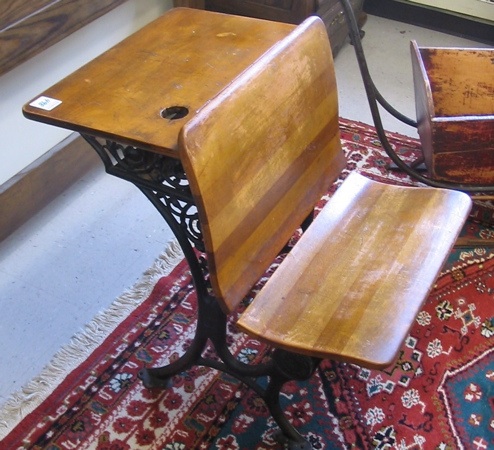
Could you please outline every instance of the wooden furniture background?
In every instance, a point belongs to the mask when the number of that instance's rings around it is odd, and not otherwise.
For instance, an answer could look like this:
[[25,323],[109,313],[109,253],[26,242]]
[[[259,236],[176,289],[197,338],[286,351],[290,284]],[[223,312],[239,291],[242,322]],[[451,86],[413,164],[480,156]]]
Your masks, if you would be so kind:
[[[433,8],[403,0],[365,0],[365,11],[371,14],[447,33],[479,41],[494,46],[494,18],[490,21],[475,20],[471,17],[458,14],[450,14],[441,9]],[[494,5],[491,5],[493,10],[494,10]]]
[[126,1],[125,0],[0,0],[0,75],[8,71],[64,38],[70,34]]
[[173,1],[174,7],[187,7],[201,9],[205,9],[205,0],[175,0]]
[[[175,0],[173,5],[198,8],[230,14],[235,14],[254,17],[268,20],[299,24],[310,15],[317,15],[321,17],[326,27],[330,40],[333,56],[337,54],[348,38],[348,27],[345,20],[342,7],[339,0],[279,0],[275,1],[265,0]],[[360,27],[365,23],[366,16],[363,10],[364,0],[349,0]]]
[[494,49],[484,48],[453,48],[419,47],[416,41],[412,41],[411,50],[418,132],[420,137],[428,175],[431,179],[436,180],[476,185],[494,185]]
[[[205,0],[205,5],[206,9],[231,14],[238,14],[270,20],[298,24],[310,15],[315,14],[318,8],[318,0],[301,0],[297,1],[289,0],[280,0],[276,1],[264,0]],[[326,0],[321,3],[328,3]]]

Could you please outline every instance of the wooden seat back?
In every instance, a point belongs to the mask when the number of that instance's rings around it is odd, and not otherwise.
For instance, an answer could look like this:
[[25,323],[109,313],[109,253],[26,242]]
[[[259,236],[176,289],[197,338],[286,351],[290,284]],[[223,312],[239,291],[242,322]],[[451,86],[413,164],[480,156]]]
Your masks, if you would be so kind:
[[345,164],[339,136],[337,91],[331,50],[324,24],[318,17],[311,17],[273,47],[237,78],[185,125],[179,138],[179,152],[197,205],[207,255],[212,287],[224,311],[231,312],[263,274],[321,197],[338,176]]

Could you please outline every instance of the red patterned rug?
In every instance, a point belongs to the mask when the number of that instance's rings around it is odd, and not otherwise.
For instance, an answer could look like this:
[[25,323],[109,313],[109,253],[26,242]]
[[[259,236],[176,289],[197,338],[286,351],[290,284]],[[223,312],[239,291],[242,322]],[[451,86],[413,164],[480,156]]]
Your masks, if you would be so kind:
[[[159,278],[150,294],[73,370],[65,374],[57,385],[49,388],[47,397],[27,406],[20,402],[21,393],[2,410],[1,422],[5,423],[0,449],[101,449],[116,450],[151,449],[181,450],[214,448],[221,449],[282,449],[273,436],[276,427],[262,401],[234,378],[207,368],[197,367],[174,378],[172,387],[164,391],[146,390],[136,376],[142,365],[160,365],[177,357],[189,343],[195,328],[195,296],[186,263],[182,262],[169,274]],[[383,371],[366,370],[355,365],[323,361],[313,378],[306,383],[291,383],[284,392],[287,414],[294,424],[311,442],[314,449],[483,449],[494,448],[494,255],[487,246],[455,248],[401,351],[395,365]],[[349,162],[343,177],[350,171],[357,169],[373,178],[396,183],[411,184],[400,172],[390,172],[373,129],[367,125],[341,120],[342,138]],[[267,351],[264,345],[239,333],[232,324],[230,346],[243,361],[257,361]],[[392,133],[390,139],[397,152],[405,158],[414,158],[419,148],[417,141]],[[491,230],[471,221],[466,225],[464,233],[482,238],[491,237]],[[33,388],[24,390],[24,401],[28,401]]]

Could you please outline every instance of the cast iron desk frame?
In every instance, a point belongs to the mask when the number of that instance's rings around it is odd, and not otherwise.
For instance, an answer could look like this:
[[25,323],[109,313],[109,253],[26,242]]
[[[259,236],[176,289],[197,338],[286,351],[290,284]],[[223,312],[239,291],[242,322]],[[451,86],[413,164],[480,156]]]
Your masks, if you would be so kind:
[[[288,447],[294,449],[312,448],[309,444],[287,420],[279,403],[281,387],[289,380],[307,380],[317,368],[319,359],[298,355],[275,349],[266,362],[251,365],[240,362],[230,351],[227,341],[227,317],[212,293],[208,279],[208,271],[198,214],[183,167],[178,157],[177,146],[178,134],[175,130],[175,142],[160,151],[154,151],[155,145],[143,146],[128,143],[135,141],[126,137],[121,138],[111,129],[94,129],[84,123],[73,121],[61,114],[43,111],[29,104],[24,107],[24,114],[30,119],[78,131],[98,154],[104,165],[107,173],[133,183],[150,201],[168,224],[179,243],[189,266],[198,300],[197,325],[194,339],[186,351],[178,360],[159,368],[148,368],[141,370],[140,376],[146,387],[167,387],[172,376],[184,371],[195,365],[203,365],[231,374],[254,390],[266,403],[273,417],[282,431],[280,438],[287,441]],[[257,55],[255,59],[278,40],[288,34],[295,26],[284,24],[276,24],[249,18],[236,18],[236,20],[278,30],[265,40],[264,48],[256,48]],[[178,8],[158,19],[163,27],[169,14],[175,17],[186,14],[188,22],[196,20],[199,27],[212,22],[202,17],[207,14],[209,19],[230,20],[230,16],[226,16],[204,11]],[[174,104],[156,112],[162,121],[177,122],[188,119],[193,109]],[[58,85],[65,86],[76,83],[90,83],[87,71],[83,68],[41,94],[48,97],[59,94]],[[220,359],[203,357],[203,353],[210,341]],[[100,64],[102,70],[109,70],[106,66],[108,55],[105,54],[88,64]],[[164,26],[164,33],[175,33]],[[132,37],[123,42],[123,49]],[[172,69],[178,62],[170,61]],[[70,99],[60,98],[64,102],[70,103]],[[236,68],[238,74],[245,67]],[[100,91],[104,92],[105,86],[99,86]],[[201,105],[209,100],[205,96]],[[257,380],[267,378],[267,383]],[[157,24],[147,26],[156,29]]]
[[[143,193],[159,212],[170,227],[181,247],[190,269],[197,296],[198,307],[196,332],[190,345],[181,357],[168,365],[156,368],[144,368],[138,374],[147,388],[165,388],[169,386],[173,376],[197,365],[207,366],[234,376],[252,389],[264,400],[281,431],[277,438],[286,443],[287,447],[292,450],[308,450],[312,448],[310,444],[287,420],[279,401],[282,386],[289,381],[309,379],[317,368],[320,360],[316,358],[295,354],[279,349],[272,350],[271,359],[266,362],[251,365],[239,361],[230,351],[227,338],[227,318],[211,291],[198,214],[180,161],[167,156],[159,155],[136,147],[123,145],[116,142],[107,140],[103,142],[93,136],[82,134],[83,138],[94,148],[104,163],[107,173],[131,182]],[[204,357],[203,353],[210,341],[219,359]],[[257,380],[265,378],[268,380],[266,388]]]

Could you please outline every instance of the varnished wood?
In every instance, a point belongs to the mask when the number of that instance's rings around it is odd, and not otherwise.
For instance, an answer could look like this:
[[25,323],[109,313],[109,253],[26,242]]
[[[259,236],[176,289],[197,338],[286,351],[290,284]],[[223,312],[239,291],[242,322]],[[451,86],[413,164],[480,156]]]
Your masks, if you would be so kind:
[[316,13],[318,1],[314,0],[305,0],[277,2],[268,1],[256,1],[256,2],[241,0],[205,0],[205,7],[210,10],[222,12],[230,14],[236,14],[276,21],[296,24],[300,24],[309,16]]
[[232,311],[259,278],[340,172],[345,164],[339,137],[337,95],[331,51],[324,24],[319,18],[312,17],[281,42],[276,45],[185,125],[180,141],[180,156],[197,203],[208,257],[209,270],[214,290],[225,311]]
[[127,0],[97,0],[93,1],[81,0],[1,0],[0,5],[0,75],[10,70],[54,44],[70,34],[121,4]]
[[[60,100],[62,104],[49,112],[27,105],[22,109],[28,118],[92,135],[107,137],[172,157],[177,157],[177,140],[180,129],[197,111],[273,45],[292,31],[294,25],[274,23],[250,18],[230,16],[196,9],[178,8],[171,10],[43,93],[43,95]],[[165,119],[160,115],[163,109],[175,106],[188,107],[189,113],[186,117],[176,120]]]
[[411,48],[418,127],[426,165],[431,179],[469,184],[494,185],[494,65],[492,61],[494,57],[494,49],[482,48],[436,48],[420,47],[412,40]]
[[[313,16],[296,29],[290,25],[181,8],[170,12],[42,94],[63,101],[50,112],[26,105],[23,113],[36,120],[135,145],[182,160],[199,212],[213,290],[224,312],[231,312],[257,281],[346,164],[339,139],[337,93],[330,45],[322,20]],[[391,362],[469,212],[471,200],[465,194],[428,188],[404,188],[378,184],[353,173],[305,233],[240,320],[240,326],[257,337],[294,352],[361,363],[371,367],[381,367]],[[165,107],[186,105],[191,113],[180,120],[162,119],[161,112]],[[207,310],[203,303],[201,326],[216,309]]]
[[173,3],[174,7],[184,7],[195,8],[204,9],[205,5],[205,0],[174,0]]
[[493,79],[494,71],[492,61],[494,50],[486,48],[437,48],[419,47],[413,40],[412,45],[422,62],[427,82],[432,97],[428,98],[430,111],[434,113],[434,117],[443,117],[489,115],[494,114],[494,83]]
[[0,31],[15,24],[16,22],[21,21],[26,18],[49,5],[54,0],[4,0],[0,2]]
[[[240,15],[281,22],[299,24],[311,15],[318,15],[325,23],[334,57],[345,43],[349,41],[348,34],[348,27],[346,23],[341,2],[337,0],[301,0],[293,1],[287,0],[283,1],[261,0],[256,1],[248,0],[218,0],[186,1],[176,1],[177,5],[198,7],[212,11],[216,11],[229,14]],[[351,0],[350,3],[354,14],[357,20],[360,29],[366,21],[366,15],[363,11],[363,0]]]
[[259,338],[285,349],[314,356],[348,361],[370,367],[384,367],[392,363],[458,234],[468,214],[471,201],[465,193],[427,188],[398,187],[375,182],[353,172],[328,203],[241,317],[238,323],[241,328]]

